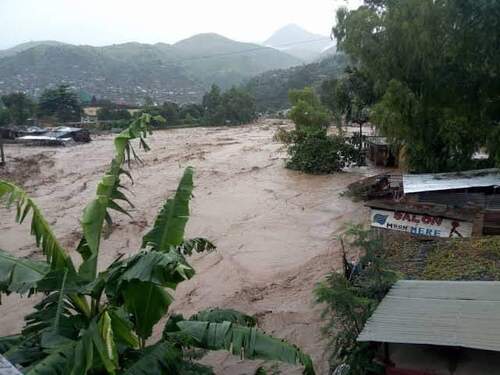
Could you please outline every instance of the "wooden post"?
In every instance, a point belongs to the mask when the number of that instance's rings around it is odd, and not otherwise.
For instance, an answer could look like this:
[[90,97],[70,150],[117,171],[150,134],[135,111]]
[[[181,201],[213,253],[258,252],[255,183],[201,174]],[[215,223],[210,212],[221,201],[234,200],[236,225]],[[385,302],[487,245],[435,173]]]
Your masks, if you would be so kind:
[[3,144],[2,137],[0,134],[0,166],[4,166],[5,164],[5,160],[4,149]]

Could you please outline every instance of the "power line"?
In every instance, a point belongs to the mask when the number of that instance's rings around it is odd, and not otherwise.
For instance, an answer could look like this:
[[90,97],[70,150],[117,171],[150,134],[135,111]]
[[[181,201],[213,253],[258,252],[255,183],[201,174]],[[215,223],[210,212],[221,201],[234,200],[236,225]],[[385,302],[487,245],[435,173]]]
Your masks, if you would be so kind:
[[325,38],[317,38],[319,39],[306,40],[297,42],[293,42],[274,46],[273,47],[261,46],[243,50],[224,53],[213,54],[211,55],[197,56],[189,58],[174,60],[175,63],[189,61],[205,59],[217,57],[222,57],[248,53],[250,52],[254,52],[272,49],[279,50],[279,48],[282,48],[297,45],[312,43],[320,42],[321,41],[325,41]]

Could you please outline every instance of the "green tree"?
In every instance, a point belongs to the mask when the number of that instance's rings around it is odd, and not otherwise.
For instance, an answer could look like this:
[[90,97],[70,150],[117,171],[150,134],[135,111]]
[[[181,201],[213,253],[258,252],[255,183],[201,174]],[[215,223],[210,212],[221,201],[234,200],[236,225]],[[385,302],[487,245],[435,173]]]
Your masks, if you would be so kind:
[[329,120],[331,116],[327,109],[322,105],[312,88],[305,88],[301,90],[290,90],[289,99],[293,106],[289,115],[295,124],[295,130],[289,131],[281,129],[276,133],[275,138],[287,145],[288,158],[285,166],[290,169],[297,170],[312,174],[326,174],[340,171],[347,165],[354,162],[355,150],[342,136],[328,136],[327,131]]
[[40,97],[38,105],[38,111],[41,116],[54,116],[59,122],[80,121],[82,110],[76,94],[65,85],[61,85],[56,88],[45,90]]
[[340,48],[352,57],[361,71],[373,81],[378,104],[373,108],[373,120],[383,133],[405,147],[410,167],[413,171],[440,171],[459,170],[474,167],[471,155],[481,147],[488,146],[493,160],[500,145],[497,138],[490,136],[497,133],[500,126],[500,102],[497,95],[500,90],[500,53],[497,33],[500,10],[500,2],[487,0],[411,0],[407,1],[371,0],[356,10],[350,11],[342,9],[337,12],[337,25],[333,30]]
[[97,111],[97,118],[102,121],[111,121],[126,120],[130,120],[132,117],[129,111],[125,109],[114,109],[107,107],[103,107]]
[[341,365],[347,365],[349,369],[348,374],[357,375],[380,374],[382,370],[381,366],[373,362],[377,349],[368,343],[357,342],[357,338],[361,332],[365,323],[380,302],[401,275],[387,268],[383,253],[382,241],[370,230],[365,230],[360,226],[353,226],[340,237],[342,244],[346,243],[363,254],[355,268],[351,265],[345,264],[344,274],[334,272],[328,275],[325,280],[319,283],[314,290],[316,301],[324,306],[323,316],[328,319],[324,331],[330,343],[331,364],[332,370]]
[[296,125],[296,130],[300,132],[310,132],[327,134],[326,132],[331,116],[327,109],[322,104],[312,88],[307,87],[301,90],[290,90],[289,95],[289,100],[293,107],[292,108],[289,116]]
[[115,155],[105,175],[98,184],[95,198],[85,207],[81,220],[82,234],[77,250],[82,259],[78,267],[66,249],[60,244],[38,206],[22,189],[8,182],[0,180],[0,197],[9,207],[13,202],[17,210],[16,220],[21,224],[31,213],[31,231],[46,260],[34,260],[17,258],[0,249],[0,293],[40,294],[44,295],[33,312],[25,317],[26,324],[20,334],[0,338],[0,353],[19,366],[29,375],[104,374],[142,375],[151,374],[211,374],[210,369],[192,362],[183,355],[184,349],[192,347],[213,350],[228,350],[247,359],[257,358],[277,360],[304,365],[304,374],[314,374],[311,359],[294,346],[259,332],[253,318],[234,311],[216,310],[202,311],[187,320],[180,316],[170,316],[165,325],[161,339],[155,343],[148,342],[155,326],[163,317],[167,317],[173,298],[171,294],[181,282],[194,276],[194,271],[185,258],[193,253],[212,250],[214,246],[206,238],[185,239],[184,234],[189,215],[189,204],[193,188],[193,170],[189,167],[185,170],[175,194],[167,200],[161,209],[151,229],[143,238],[140,251],[127,258],[118,258],[104,271],[98,272],[98,260],[104,223],[111,223],[110,210],[129,214],[118,202],[129,202],[122,189],[121,176],[130,174],[124,168],[127,163],[127,155],[134,154],[132,140],[137,139],[144,149],[149,150],[145,140],[151,129],[152,116],[144,113],[114,139]]
[[10,122],[10,113],[8,109],[6,108],[0,108],[0,127],[8,125]]
[[205,121],[210,124],[220,124],[224,123],[224,116],[222,106],[222,97],[220,88],[216,85],[212,85],[210,91],[203,96],[202,105],[204,110],[205,116]]
[[208,93],[204,95],[202,103],[204,114],[204,122],[210,125],[237,124],[242,124],[247,123],[255,119],[257,115],[256,110],[255,100],[253,96],[249,94],[246,90],[234,87],[221,94],[219,86],[213,85]]
[[[17,125],[21,125],[25,124],[28,119],[34,114],[34,110],[35,106],[33,101],[25,94],[21,92],[1,96],[1,100],[8,111],[9,118],[11,122]],[[3,122],[6,122],[6,113],[3,109],[1,117],[3,117]]]
[[347,68],[345,74],[340,79],[327,80],[322,83],[320,90],[321,102],[326,105],[332,112],[340,125],[342,121],[362,124],[368,121],[368,111],[375,100],[375,96],[373,90],[373,84],[367,75],[355,68]]
[[244,124],[253,121],[256,117],[256,110],[255,99],[247,91],[233,87],[222,95],[221,102],[224,121],[231,124]]

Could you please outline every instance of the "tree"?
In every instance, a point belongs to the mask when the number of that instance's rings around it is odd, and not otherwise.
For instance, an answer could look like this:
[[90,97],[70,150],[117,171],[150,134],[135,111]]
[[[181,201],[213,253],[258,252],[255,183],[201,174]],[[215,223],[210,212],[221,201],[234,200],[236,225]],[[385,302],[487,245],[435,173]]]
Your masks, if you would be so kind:
[[211,87],[210,91],[203,96],[202,103],[205,115],[205,121],[210,124],[224,124],[224,116],[222,108],[222,100],[221,91],[219,87],[215,84]]
[[14,204],[17,209],[16,220],[21,224],[31,213],[31,230],[46,260],[19,259],[4,251],[0,250],[0,292],[27,294],[42,293],[44,298],[35,306],[35,311],[25,317],[26,325],[19,335],[0,338],[0,353],[31,375],[56,374],[122,374],[126,375],[149,374],[210,374],[210,369],[192,362],[183,356],[183,349],[193,347],[214,350],[226,349],[245,358],[271,359],[304,365],[304,374],[314,374],[311,359],[292,345],[259,332],[252,318],[238,312],[222,310],[203,311],[187,320],[180,316],[170,316],[165,325],[161,339],[155,343],[148,343],[154,327],[167,313],[173,299],[171,293],[182,281],[192,278],[195,272],[185,257],[193,253],[212,250],[215,246],[205,239],[185,239],[184,234],[189,215],[189,204],[193,188],[193,169],[189,167],[185,170],[175,194],[167,200],[160,210],[151,230],[143,237],[141,250],[128,258],[117,258],[104,272],[99,272],[97,267],[104,224],[111,222],[110,210],[129,214],[118,202],[130,202],[123,192],[121,176],[130,174],[124,168],[127,163],[127,155],[135,155],[131,141],[137,139],[144,149],[149,150],[145,140],[151,129],[152,116],[143,114],[114,139],[115,155],[105,175],[99,183],[95,197],[85,208],[81,219],[82,233],[77,250],[82,259],[78,267],[73,261],[66,249],[60,244],[38,206],[22,189],[8,182],[0,180],[0,198],[8,205]]
[[48,89],[44,91],[40,97],[38,107],[39,114],[42,116],[54,116],[59,122],[80,121],[82,110],[76,94],[65,85],[61,85],[54,89]]
[[328,136],[327,131],[330,115],[328,111],[321,103],[319,99],[311,88],[305,88],[301,90],[291,90],[289,94],[290,101],[293,105],[289,116],[295,123],[295,130],[291,131],[280,129],[275,136],[277,140],[281,141],[287,145],[288,158],[285,166],[290,169],[297,170],[312,174],[326,174],[340,171],[347,165],[355,161],[355,149],[341,136]]
[[289,116],[296,125],[296,130],[300,132],[318,132],[326,134],[326,132],[330,118],[330,114],[325,107],[321,104],[319,99],[314,92],[312,88],[308,87],[301,90],[290,90],[289,95],[289,100],[292,105],[293,106]]
[[[21,92],[1,96],[1,100],[7,109],[9,118],[11,122],[17,125],[24,125],[29,118],[34,115],[34,102],[25,94]],[[6,122],[7,114],[5,111],[0,109],[0,117],[4,117],[0,121]]]
[[97,111],[97,118],[102,121],[111,121],[126,120],[130,120],[132,117],[129,111],[125,109],[118,109],[120,108],[115,109],[108,107],[103,107]]
[[202,103],[204,114],[204,122],[210,125],[239,124],[247,123],[255,119],[257,115],[255,101],[254,97],[245,90],[234,87],[222,94],[218,86],[213,85],[210,91],[204,95]]
[[221,104],[224,120],[226,123],[235,124],[244,124],[253,121],[256,117],[256,109],[255,100],[247,91],[233,87],[222,95]]
[[356,375],[375,374],[381,373],[381,367],[373,362],[377,349],[368,343],[361,343],[356,340],[363,328],[365,323],[400,275],[388,268],[384,259],[382,242],[369,230],[365,230],[360,226],[353,226],[340,237],[342,245],[346,242],[351,246],[364,252],[359,261],[354,267],[346,261],[344,274],[333,272],[317,285],[314,291],[317,303],[323,304],[324,308],[323,314],[328,320],[324,330],[330,342],[331,368],[335,369],[339,366],[345,366],[349,369],[348,374]]
[[375,96],[373,90],[373,84],[367,75],[355,68],[347,68],[344,76],[338,79],[327,80],[322,83],[320,90],[321,102],[331,110],[340,125],[343,119],[347,123],[352,122],[362,124],[368,122],[368,110],[375,101]]
[[476,164],[471,159],[472,154],[483,146],[488,147],[492,161],[500,145],[497,138],[490,136],[497,133],[500,126],[500,102],[497,95],[500,90],[500,52],[498,48],[498,33],[491,31],[498,29],[498,17],[500,13],[500,3],[488,0],[412,0],[399,2],[390,0],[373,0],[353,11],[339,10],[337,14],[338,24],[333,30],[340,48],[352,57],[361,71],[373,81],[377,102],[373,109],[372,117],[381,132],[405,148],[410,168],[415,171],[437,172],[472,168]]

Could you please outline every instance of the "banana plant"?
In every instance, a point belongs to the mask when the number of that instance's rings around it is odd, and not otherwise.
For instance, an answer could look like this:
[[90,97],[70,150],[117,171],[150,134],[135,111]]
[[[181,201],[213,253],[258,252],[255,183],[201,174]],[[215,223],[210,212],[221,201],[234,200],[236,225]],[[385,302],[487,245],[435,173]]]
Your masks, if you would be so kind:
[[[25,318],[25,326],[19,334],[0,338],[0,353],[25,373],[31,375],[48,375],[121,374],[128,375],[163,374],[211,374],[211,369],[191,360],[186,353],[197,348],[208,350],[227,350],[242,358],[275,360],[304,365],[304,374],[314,374],[311,359],[296,347],[258,331],[253,318],[232,310],[205,310],[188,319],[168,313],[177,284],[194,277],[195,272],[185,258],[195,252],[213,251],[216,247],[204,238],[185,239],[184,234],[189,215],[189,205],[193,188],[193,169],[189,167],[185,170],[175,193],[162,206],[151,230],[144,236],[141,248],[134,254],[126,258],[118,258],[104,270],[99,273],[98,260],[104,227],[112,222],[111,211],[129,215],[123,204],[132,205],[125,194],[120,178],[130,175],[130,159],[138,156],[132,142],[136,140],[145,151],[150,150],[145,140],[151,133],[151,122],[165,120],[144,114],[133,122],[114,139],[115,153],[107,172],[98,184],[95,198],[85,207],[81,220],[82,234],[76,250],[81,257],[79,264],[74,263],[68,251],[59,242],[41,210],[25,191],[10,182],[0,180],[0,202],[16,209],[15,219],[19,224],[31,219],[31,233],[44,256],[43,260],[20,258],[0,249],[0,295],[14,293],[25,295],[41,294],[43,298]],[[156,325],[163,317],[168,317],[161,339],[153,344],[149,339]]]

